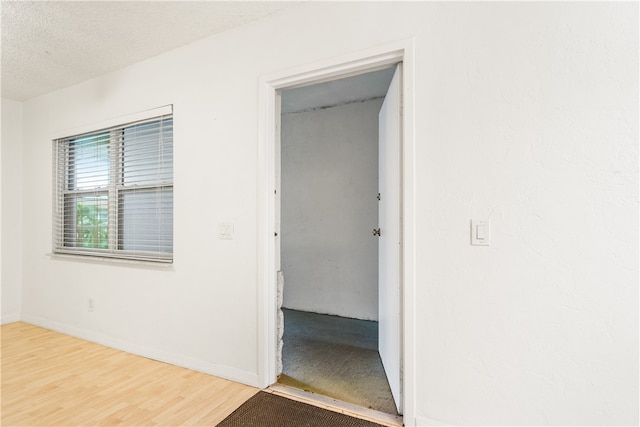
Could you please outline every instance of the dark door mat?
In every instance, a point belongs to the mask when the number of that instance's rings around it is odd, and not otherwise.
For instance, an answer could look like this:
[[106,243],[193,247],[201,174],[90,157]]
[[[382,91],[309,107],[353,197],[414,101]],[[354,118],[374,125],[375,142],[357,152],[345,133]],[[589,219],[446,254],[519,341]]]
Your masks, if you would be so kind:
[[284,427],[288,426],[297,427],[385,427],[379,424],[349,416],[261,391],[252,397],[221,422],[216,427]]

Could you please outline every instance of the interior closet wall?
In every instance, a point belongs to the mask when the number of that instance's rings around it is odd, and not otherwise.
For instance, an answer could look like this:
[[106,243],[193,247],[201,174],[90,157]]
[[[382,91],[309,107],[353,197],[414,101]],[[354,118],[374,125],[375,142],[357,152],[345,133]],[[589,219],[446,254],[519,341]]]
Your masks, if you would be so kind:
[[283,114],[282,119],[281,146],[282,154],[282,241],[281,245],[282,267],[285,276],[284,303],[285,308],[377,321],[377,241],[370,231],[377,226],[378,126],[378,114],[383,98],[302,112]]

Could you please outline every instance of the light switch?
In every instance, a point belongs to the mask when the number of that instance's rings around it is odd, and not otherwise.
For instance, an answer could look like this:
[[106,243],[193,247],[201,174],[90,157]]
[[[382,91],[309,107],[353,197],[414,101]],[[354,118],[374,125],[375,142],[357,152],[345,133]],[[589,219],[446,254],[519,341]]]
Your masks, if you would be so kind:
[[481,225],[476,225],[476,239],[480,240],[484,240],[486,236],[485,233],[485,226],[480,224]]
[[490,246],[490,226],[489,221],[477,220],[471,220],[471,245]]

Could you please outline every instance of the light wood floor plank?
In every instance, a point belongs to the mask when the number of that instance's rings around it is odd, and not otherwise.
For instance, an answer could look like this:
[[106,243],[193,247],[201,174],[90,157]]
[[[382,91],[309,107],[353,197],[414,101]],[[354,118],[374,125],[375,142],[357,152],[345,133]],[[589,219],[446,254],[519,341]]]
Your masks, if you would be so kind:
[[137,356],[24,323],[17,322],[1,326],[1,426],[10,426],[214,426],[259,390],[202,373]]

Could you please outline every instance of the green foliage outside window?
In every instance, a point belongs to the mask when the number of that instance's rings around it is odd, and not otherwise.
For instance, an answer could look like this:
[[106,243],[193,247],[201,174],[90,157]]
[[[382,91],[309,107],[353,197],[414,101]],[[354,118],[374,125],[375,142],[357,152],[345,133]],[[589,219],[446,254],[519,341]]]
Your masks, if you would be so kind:
[[[108,249],[109,245],[108,209],[106,196],[97,198],[82,198],[77,201],[76,218],[76,247]],[[84,200],[82,199],[94,199],[92,200]]]

